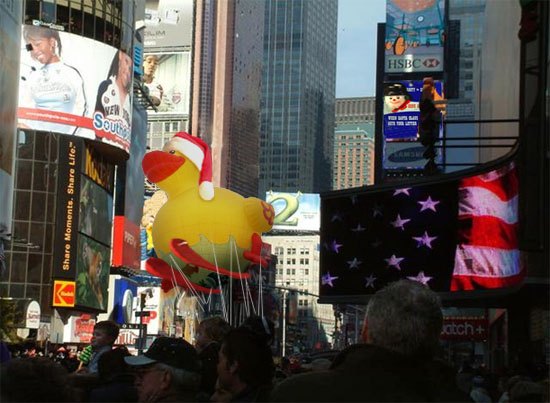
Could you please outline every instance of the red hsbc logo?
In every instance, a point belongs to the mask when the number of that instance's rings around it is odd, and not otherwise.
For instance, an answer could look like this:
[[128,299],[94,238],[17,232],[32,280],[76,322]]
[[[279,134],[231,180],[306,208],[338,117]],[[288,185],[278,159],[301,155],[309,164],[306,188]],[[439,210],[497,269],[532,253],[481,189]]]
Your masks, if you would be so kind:
[[437,67],[440,63],[440,62],[438,59],[434,58],[429,58],[431,59],[426,59],[423,61],[423,65],[428,68],[433,68]]

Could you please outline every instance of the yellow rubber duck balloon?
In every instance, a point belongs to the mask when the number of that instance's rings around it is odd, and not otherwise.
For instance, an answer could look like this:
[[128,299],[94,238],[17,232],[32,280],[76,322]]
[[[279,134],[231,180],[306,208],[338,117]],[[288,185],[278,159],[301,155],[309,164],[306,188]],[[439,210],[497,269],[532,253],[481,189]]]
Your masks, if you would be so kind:
[[153,242],[158,258],[151,257],[146,262],[146,269],[152,274],[162,278],[162,287],[167,290],[176,285],[209,293],[219,293],[220,282],[226,276],[240,279],[249,278],[247,270],[251,263],[266,265],[266,261],[261,255],[261,233],[271,230],[275,213],[272,205],[256,198],[246,198],[225,188],[214,188],[212,181],[212,162],[209,148],[202,140],[184,132],[179,132],[159,151],[148,152],[143,158],[142,165],[145,175],[167,193],[168,199],[156,215],[152,230]]

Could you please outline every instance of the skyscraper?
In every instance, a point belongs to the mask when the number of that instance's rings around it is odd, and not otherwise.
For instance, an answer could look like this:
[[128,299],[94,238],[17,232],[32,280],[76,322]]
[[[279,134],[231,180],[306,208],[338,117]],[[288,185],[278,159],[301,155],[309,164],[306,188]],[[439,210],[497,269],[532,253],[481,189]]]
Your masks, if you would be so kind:
[[246,196],[255,196],[258,188],[258,164],[260,125],[260,92],[262,61],[262,40],[264,29],[264,2],[253,0],[227,1],[205,0],[197,0],[195,4],[195,29],[193,79],[193,93],[191,133],[201,138],[211,146],[213,165],[213,179],[216,186],[224,187]]
[[265,16],[264,59],[262,86],[261,145],[259,196],[264,195],[267,190],[286,191],[319,192],[331,189],[331,178],[332,142],[334,130],[334,106],[336,61],[337,15],[338,4],[336,0],[266,0]]
[[333,186],[335,190],[372,184],[374,180],[374,132],[375,110],[375,97],[358,97],[354,98],[340,98],[335,101],[335,121],[336,125],[334,135],[333,178]]

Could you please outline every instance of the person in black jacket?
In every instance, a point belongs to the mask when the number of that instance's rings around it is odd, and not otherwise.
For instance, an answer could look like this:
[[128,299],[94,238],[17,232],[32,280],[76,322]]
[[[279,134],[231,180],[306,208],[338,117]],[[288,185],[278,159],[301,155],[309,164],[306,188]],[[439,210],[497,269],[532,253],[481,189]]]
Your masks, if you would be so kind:
[[469,396],[456,388],[454,371],[436,357],[439,347],[439,337],[442,326],[442,315],[439,297],[425,285],[407,280],[399,280],[382,289],[371,297],[366,312],[367,344],[352,345],[341,352],[334,360],[329,370],[294,376],[280,383],[271,395],[271,401],[315,401],[330,402],[334,401],[347,402],[355,401],[368,402],[403,402],[470,401]]
[[88,400],[91,402],[137,402],[137,391],[134,385],[135,377],[131,369],[126,363],[124,358],[131,355],[125,347],[121,347],[104,353],[99,359],[98,366],[98,372],[100,385],[90,391]]

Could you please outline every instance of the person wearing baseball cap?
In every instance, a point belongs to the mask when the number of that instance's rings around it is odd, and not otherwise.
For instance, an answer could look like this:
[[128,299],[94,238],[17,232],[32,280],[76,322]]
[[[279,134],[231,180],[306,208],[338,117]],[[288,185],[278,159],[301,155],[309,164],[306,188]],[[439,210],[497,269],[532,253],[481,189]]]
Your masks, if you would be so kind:
[[138,402],[189,402],[196,401],[196,394],[200,385],[200,366],[197,352],[192,345],[180,338],[164,337],[158,337],[144,355],[125,357],[126,364],[136,368],[136,379],[135,384],[138,394]]

